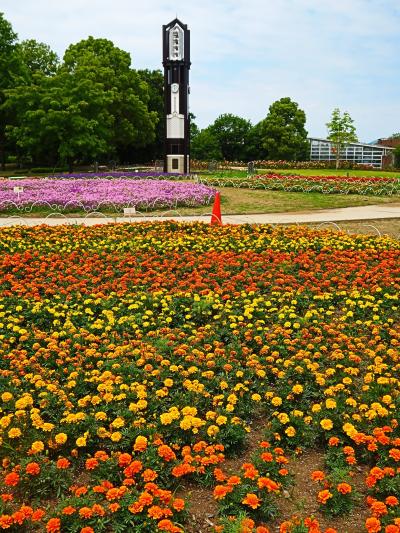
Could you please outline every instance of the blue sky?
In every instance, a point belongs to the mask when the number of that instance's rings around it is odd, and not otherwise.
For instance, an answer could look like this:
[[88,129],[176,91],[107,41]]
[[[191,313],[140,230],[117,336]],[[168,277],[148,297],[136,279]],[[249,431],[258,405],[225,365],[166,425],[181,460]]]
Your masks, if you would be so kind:
[[33,38],[49,44],[61,57],[68,45],[90,36],[108,38],[121,48],[131,53],[133,68],[161,68],[161,27],[177,16],[191,29],[191,108],[200,127],[206,127],[221,113],[233,113],[257,122],[266,116],[270,104],[281,97],[290,96],[306,112],[308,133],[313,136],[326,137],[326,124],[334,107],[349,112],[354,119],[359,140],[368,142],[400,131],[400,0],[178,0],[174,3],[161,0],[0,0],[0,8],[21,39]]

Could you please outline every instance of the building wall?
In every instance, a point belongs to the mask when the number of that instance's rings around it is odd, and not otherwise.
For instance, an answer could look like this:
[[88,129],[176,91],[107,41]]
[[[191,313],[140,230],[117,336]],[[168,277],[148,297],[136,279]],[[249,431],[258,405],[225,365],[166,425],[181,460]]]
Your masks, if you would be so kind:
[[[353,162],[359,164],[371,165],[376,168],[382,168],[388,161],[388,156],[392,153],[392,149],[384,146],[370,145],[355,143],[347,144],[341,151],[339,159]],[[310,159],[313,161],[336,161],[336,156],[335,147],[333,143],[327,140],[310,138]]]

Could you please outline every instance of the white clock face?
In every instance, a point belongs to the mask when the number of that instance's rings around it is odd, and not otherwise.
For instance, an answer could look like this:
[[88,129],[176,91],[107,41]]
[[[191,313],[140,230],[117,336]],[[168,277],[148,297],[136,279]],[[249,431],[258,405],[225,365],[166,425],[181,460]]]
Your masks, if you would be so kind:
[[173,93],[177,93],[179,90],[179,85],[177,83],[173,83],[171,86],[171,90]]

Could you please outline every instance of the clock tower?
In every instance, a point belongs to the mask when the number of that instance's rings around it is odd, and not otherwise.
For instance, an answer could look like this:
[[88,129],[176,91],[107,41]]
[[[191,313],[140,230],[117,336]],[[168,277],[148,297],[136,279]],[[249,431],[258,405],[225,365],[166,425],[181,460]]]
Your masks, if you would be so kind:
[[188,103],[189,91],[190,47],[190,32],[185,25],[176,18],[168,24],[163,26],[163,55],[164,77],[164,98],[166,121],[166,132],[164,152],[164,171],[185,174],[190,172],[189,151],[189,118]]

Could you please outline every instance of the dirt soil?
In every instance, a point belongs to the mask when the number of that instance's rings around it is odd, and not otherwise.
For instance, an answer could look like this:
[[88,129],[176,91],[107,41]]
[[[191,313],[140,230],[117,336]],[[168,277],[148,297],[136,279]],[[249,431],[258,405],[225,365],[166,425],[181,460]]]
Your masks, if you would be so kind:
[[[319,512],[316,497],[320,489],[319,485],[310,480],[311,471],[324,469],[324,453],[320,450],[309,450],[292,459],[289,464],[290,473],[294,475],[294,485],[287,491],[283,491],[277,503],[279,510],[279,518],[273,522],[266,524],[273,533],[279,533],[279,524],[297,514],[303,517],[314,515],[319,522],[322,530],[332,526],[339,533],[362,533],[365,529],[365,520],[369,515],[367,506],[365,502],[366,488],[364,481],[368,467],[357,467],[352,483],[360,495],[359,501],[351,514],[343,517],[334,518],[326,517]],[[185,527],[185,533],[210,533],[214,531],[214,526],[218,524],[218,506],[213,497],[213,488],[208,488],[192,483],[184,482],[180,488],[177,495],[188,498],[190,503],[188,523]],[[232,459],[227,459],[222,466],[223,470],[231,474],[238,473],[243,462],[248,461],[260,442],[263,438],[264,429],[261,424],[254,423],[254,428],[249,434],[247,447],[243,454]]]

